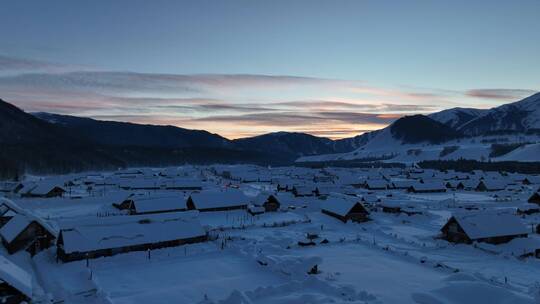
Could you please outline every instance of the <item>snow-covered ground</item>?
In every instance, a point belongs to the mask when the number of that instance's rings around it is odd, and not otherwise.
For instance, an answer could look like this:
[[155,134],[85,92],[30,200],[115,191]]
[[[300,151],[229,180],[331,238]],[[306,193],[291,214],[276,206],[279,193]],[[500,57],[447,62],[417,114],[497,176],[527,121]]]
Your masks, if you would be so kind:
[[[416,303],[420,304],[461,303],[539,303],[540,260],[533,257],[521,258],[504,251],[475,245],[455,245],[439,239],[440,229],[452,214],[470,205],[483,210],[516,210],[537,186],[523,186],[522,195],[516,194],[514,200],[502,202],[496,200],[493,193],[460,190],[434,194],[409,194],[402,190],[383,190],[373,193],[382,199],[391,194],[422,213],[413,215],[383,213],[378,207],[371,208],[370,221],[362,223],[343,222],[320,212],[322,197],[287,198],[299,207],[253,216],[242,210],[202,212],[197,217],[212,237],[209,242],[153,250],[124,253],[108,257],[64,263],[57,260],[54,246],[31,258],[24,250],[10,256],[3,247],[0,253],[32,275],[37,302],[92,303],[367,303]],[[103,216],[119,213],[111,204],[128,196],[130,191],[112,187],[106,191],[77,198],[20,198],[15,196],[11,199],[25,211],[53,223],[58,220],[76,221],[98,215]],[[206,172],[212,188],[235,187],[253,197],[263,190],[272,188],[269,182],[243,183]],[[311,180],[321,171],[295,168],[288,168],[298,179]],[[312,246],[300,246],[298,241],[305,241],[307,233],[317,235]],[[532,214],[521,219],[527,224],[540,222],[540,216]],[[316,264],[318,268],[318,274],[307,274]],[[538,234],[530,233],[529,238],[538,240]],[[145,191],[151,196],[162,191]],[[179,191],[173,193],[185,195]]]

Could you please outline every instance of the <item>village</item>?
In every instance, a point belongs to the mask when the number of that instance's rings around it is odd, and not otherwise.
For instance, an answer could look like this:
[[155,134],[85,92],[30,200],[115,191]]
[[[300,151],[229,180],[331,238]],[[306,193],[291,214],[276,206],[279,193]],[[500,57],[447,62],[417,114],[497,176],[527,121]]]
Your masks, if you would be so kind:
[[5,303],[129,303],[133,301],[191,303],[326,303],[330,302],[379,303],[476,303],[480,299],[493,303],[537,303],[540,294],[540,176],[497,172],[461,172],[411,168],[347,168],[261,167],[250,165],[215,165],[131,169],[105,173],[84,173],[46,177],[28,176],[21,182],[1,182],[0,237],[2,241],[0,261],[0,296]]

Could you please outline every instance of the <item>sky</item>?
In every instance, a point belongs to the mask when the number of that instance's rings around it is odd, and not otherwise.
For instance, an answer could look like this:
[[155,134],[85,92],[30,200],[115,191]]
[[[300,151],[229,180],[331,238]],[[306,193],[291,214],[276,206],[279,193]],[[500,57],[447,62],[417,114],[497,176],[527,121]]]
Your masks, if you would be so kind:
[[403,115],[425,114],[453,107],[489,108],[523,98],[540,90],[540,1],[319,1],[315,0],[297,1],[142,1],[52,1],[0,0],[0,98],[30,112],[47,112],[129,122],[172,125],[193,129],[204,129],[232,139],[279,131],[303,132],[333,138],[343,138],[382,128]]

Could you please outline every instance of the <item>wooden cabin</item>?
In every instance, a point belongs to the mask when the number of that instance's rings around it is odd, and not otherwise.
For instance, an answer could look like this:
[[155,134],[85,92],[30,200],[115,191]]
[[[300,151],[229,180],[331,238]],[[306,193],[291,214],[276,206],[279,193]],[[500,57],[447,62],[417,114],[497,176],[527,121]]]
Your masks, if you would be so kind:
[[10,254],[13,254],[23,249],[28,251],[32,255],[33,255],[53,245],[55,239],[54,232],[36,219],[27,217],[29,216],[17,214],[0,229],[0,236],[5,247]]
[[531,203],[535,204],[540,205],[540,192],[536,192],[531,195],[531,196],[528,200],[529,203]]
[[240,190],[228,190],[226,191],[203,191],[191,194],[186,201],[186,206],[188,210],[199,210],[200,212],[219,211],[224,211],[242,209],[246,209],[250,199]]
[[365,182],[364,186],[366,189],[371,190],[386,190],[388,186],[388,182],[386,180],[382,179],[369,179]]
[[58,197],[62,196],[66,191],[62,186],[57,185],[53,183],[45,182],[40,182],[32,186],[28,191],[24,191],[24,188],[21,189],[21,196],[26,197],[45,198]]
[[428,182],[424,183],[416,183],[410,187],[409,186],[408,192],[415,193],[434,193],[445,192],[448,190],[447,189],[443,183],[433,182]]
[[30,303],[32,298],[33,293],[32,276],[24,270],[3,256],[0,255],[0,303],[9,304]]
[[345,223],[350,220],[354,222],[364,222],[368,220],[369,213],[365,207],[358,201],[352,201],[347,199],[331,197],[321,204],[321,212],[328,215],[336,218]]
[[295,197],[306,197],[319,196],[319,191],[317,187],[304,186],[300,186],[296,185],[298,186],[293,186],[292,191],[292,192]]
[[490,191],[500,191],[505,189],[507,185],[505,181],[499,180],[490,180],[486,179],[484,180],[480,180],[478,184],[475,189],[477,191],[483,191],[481,192]]
[[485,242],[492,244],[497,244],[506,243],[515,238],[527,237],[529,230],[521,221],[519,217],[511,214],[484,213],[473,213],[454,214],[441,229],[442,234],[442,238],[450,242],[459,243]]

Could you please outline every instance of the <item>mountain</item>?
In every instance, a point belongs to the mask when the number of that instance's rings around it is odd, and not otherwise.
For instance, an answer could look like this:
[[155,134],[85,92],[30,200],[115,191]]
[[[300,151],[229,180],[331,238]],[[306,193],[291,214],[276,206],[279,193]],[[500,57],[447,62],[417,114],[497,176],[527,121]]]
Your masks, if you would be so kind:
[[253,137],[237,139],[232,142],[241,149],[251,149],[259,151],[271,151],[271,153],[278,153],[297,157],[305,155],[313,155],[320,154],[335,153],[334,142],[327,138],[323,138],[303,133],[289,132],[276,132]]
[[488,110],[480,116],[467,122],[459,127],[460,131],[467,135],[473,136],[477,135],[512,132],[540,132],[540,92],[516,102],[507,104]]
[[192,130],[171,126],[146,125],[122,122],[108,121],[103,121],[73,116],[62,115],[40,112],[33,115],[52,124],[64,127],[74,136],[78,137],[82,137],[98,145],[167,148],[206,147],[219,147],[223,148],[232,147],[230,142],[221,136],[204,131],[198,130]]
[[505,160],[526,161],[540,161],[540,156],[536,153],[540,139],[540,92],[520,101],[504,105],[488,110],[455,108],[431,114],[428,116],[418,115],[402,117],[389,126],[370,135],[366,135],[367,141],[353,152],[302,157],[296,161],[302,162],[357,161],[384,161],[410,163],[426,160],[452,160],[465,159],[481,161],[501,161]]
[[432,119],[437,121],[449,127],[456,129],[460,127],[470,121],[483,115],[488,110],[469,108],[461,108],[457,107],[437,112],[427,116]]
[[47,123],[26,113],[13,105],[6,102],[0,99],[0,143],[8,145],[23,144],[34,144],[52,142],[60,142],[68,135],[62,129]]
[[411,116],[406,116],[401,118],[396,121],[389,127],[392,135],[394,138],[399,139],[406,144],[413,144],[425,142],[433,144],[436,144],[458,138],[462,136],[460,132],[444,124],[423,115],[415,115]]
[[164,148],[176,148],[205,147],[234,149],[248,151],[257,151],[277,155],[283,158],[295,159],[300,156],[330,153],[339,153],[351,151],[361,145],[363,136],[336,141],[303,133],[287,132],[276,132],[248,138],[237,139],[232,141],[215,134],[205,131],[185,129],[173,126],[146,125],[130,123],[98,120],[87,118],[47,113],[34,113],[33,115],[41,119],[59,126],[63,126],[70,131],[73,136],[82,137],[98,145]]
[[185,164],[239,163],[278,164],[290,163],[290,156],[275,155],[268,152],[237,148],[232,142],[220,136],[204,131],[190,130],[168,126],[157,126],[110,122],[76,117],[42,113],[32,115],[0,99],[0,178],[12,178],[24,173],[45,174],[65,173],[88,170],[115,170],[119,168],[131,166],[165,166]]
[[8,177],[17,175],[23,171],[27,171],[48,173],[53,171],[60,172],[75,170],[106,169],[113,169],[124,165],[122,162],[85,143],[78,138],[72,136],[64,129],[39,119],[0,99],[0,143],[2,147],[0,151],[0,177]]

